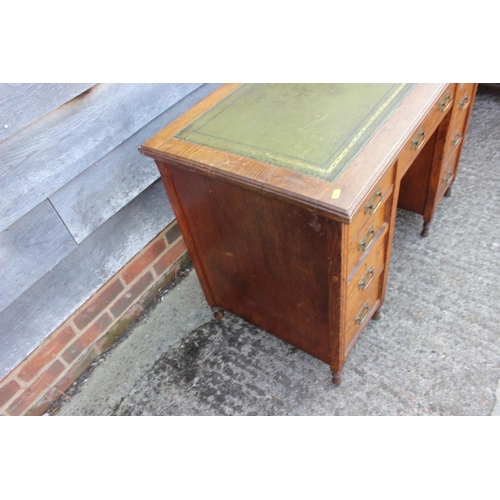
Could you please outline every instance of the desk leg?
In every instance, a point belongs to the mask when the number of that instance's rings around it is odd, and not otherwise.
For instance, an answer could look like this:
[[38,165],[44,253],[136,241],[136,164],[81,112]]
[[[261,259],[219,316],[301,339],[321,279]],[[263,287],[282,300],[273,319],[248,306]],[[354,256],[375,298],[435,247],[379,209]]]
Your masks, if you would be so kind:
[[220,320],[222,319],[224,315],[224,311],[219,307],[212,307],[212,310],[214,314],[214,319],[219,321]]
[[427,237],[429,234],[429,229],[431,222],[424,222],[423,227],[421,234],[422,237]]
[[335,386],[339,386],[341,384],[342,380],[342,373],[337,374],[332,372],[332,381]]
[[444,194],[445,197],[450,197],[451,195],[452,190],[452,186],[450,186],[446,191]]

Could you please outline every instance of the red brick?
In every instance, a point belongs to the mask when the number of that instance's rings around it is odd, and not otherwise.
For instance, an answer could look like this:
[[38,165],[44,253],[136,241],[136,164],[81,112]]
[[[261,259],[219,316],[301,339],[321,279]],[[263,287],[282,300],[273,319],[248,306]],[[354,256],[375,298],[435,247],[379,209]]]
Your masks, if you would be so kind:
[[128,327],[142,312],[144,309],[141,304],[136,303],[131,306],[109,330],[97,341],[94,347],[98,356],[101,354],[113,344]]
[[0,388],[0,407],[2,406],[13,397],[20,388],[19,384],[16,381],[12,380],[6,384],[1,387]]
[[62,356],[65,361],[69,363],[73,362],[95,339],[97,339],[100,334],[106,330],[106,329],[113,321],[109,314],[107,312],[98,319],[79,337],[65,350]]
[[60,395],[56,395],[49,391],[39,400],[37,401],[25,412],[25,416],[41,416],[50,406],[53,402],[57,400]]
[[76,325],[79,329],[83,329],[101,313],[119,294],[124,288],[123,284],[121,283],[119,279],[116,279],[93,299],[74,319]]
[[150,271],[142,277],[130,288],[126,294],[122,297],[111,307],[111,311],[116,319],[129,307],[154,280],[154,279]]
[[186,250],[186,246],[183,239],[177,243],[167,252],[154,264],[154,269],[158,277],[165,272]]
[[53,398],[58,399],[71,385],[74,382],[80,377],[96,358],[97,354],[94,349],[90,349],[84,358],[71,366],[69,370],[63,376],[46,395],[49,399]]
[[49,338],[47,343],[41,347],[41,350],[34,355],[30,357],[25,365],[18,374],[19,378],[26,382],[28,382],[43,368],[58,355],[61,351],[76,335],[73,329],[69,325],[53,336]]
[[7,412],[11,415],[15,416],[24,414],[40,396],[57,378],[61,374],[64,369],[64,365],[59,361],[57,360],[41,375],[40,379],[37,379],[30,387],[23,391],[19,397],[7,408]]
[[166,249],[166,244],[163,238],[156,242],[141,255],[134,260],[124,271],[122,274],[122,278],[128,285]]
[[40,380],[46,384],[49,388],[53,383],[61,374],[64,371],[65,367],[61,361],[56,360],[44,373],[40,375]]
[[75,381],[85,370],[86,368],[79,374],[77,376],[74,372],[78,370],[72,367],[57,383],[57,384],[48,391],[47,395],[50,399],[53,397],[53,401],[57,400]]
[[120,320],[120,321],[125,322],[131,323],[142,313],[144,309],[143,305],[139,303],[136,303],[130,307],[126,311],[125,313],[121,315]]
[[16,416],[22,415],[24,413],[46,388],[45,384],[38,380],[31,388],[24,390],[18,398],[7,408],[7,412],[9,415]]

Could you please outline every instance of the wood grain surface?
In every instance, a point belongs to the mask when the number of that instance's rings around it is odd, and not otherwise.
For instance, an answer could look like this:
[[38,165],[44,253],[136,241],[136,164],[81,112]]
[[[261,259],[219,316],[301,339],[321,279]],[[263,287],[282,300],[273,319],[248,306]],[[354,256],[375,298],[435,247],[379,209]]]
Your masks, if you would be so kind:
[[327,247],[328,221],[314,211],[286,204],[282,201],[262,196],[257,192],[169,165],[168,174],[182,211],[182,217],[177,217],[182,230],[188,229],[192,241],[188,245],[191,254],[196,253],[213,297],[213,305],[229,310],[326,362],[329,362],[328,313],[329,292],[327,271],[328,261]]
[[115,148],[177,101],[200,86],[200,84],[98,84],[87,93],[68,102],[36,122],[30,127],[22,130],[0,144],[0,189],[2,193],[0,200],[0,230],[4,229]]
[[90,83],[0,83],[0,142],[7,139],[22,129],[28,126],[65,103],[86,91],[96,84]]
[[135,255],[175,218],[161,183],[157,181],[96,230],[75,249],[0,313],[0,380],[31,352],[51,333],[102,286]]
[[0,232],[0,311],[6,307],[72,251],[77,247],[76,243],[66,229],[56,212],[48,201],[44,201],[12,225],[8,230]]
[[218,84],[205,84],[192,92],[149,123],[105,156],[50,196],[50,200],[74,238],[79,243],[83,240],[102,224],[159,178],[158,170],[152,160],[136,152],[142,142],[160,130],[191,107],[197,102],[217,88]]

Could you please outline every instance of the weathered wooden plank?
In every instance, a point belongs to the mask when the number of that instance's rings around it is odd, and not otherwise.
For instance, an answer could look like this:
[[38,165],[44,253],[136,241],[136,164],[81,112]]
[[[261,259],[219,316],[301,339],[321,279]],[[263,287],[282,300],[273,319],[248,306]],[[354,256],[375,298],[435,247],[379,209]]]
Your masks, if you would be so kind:
[[10,137],[19,131],[95,85],[94,83],[0,83],[0,142]]
[[8,228],[0,233],[0,311],[4,309],[73,250],[77,245],[53,208],[48,201],[44,201]]
[[95,231],[75,250],[0,313],[0,380],[16,366],[68,317],[119,270],[127,262],[173,220],[174,216],[161,183],[157,181]]
[[70,101],[0,144],[0,156],[2,160],[0,167],[0,230],[4,229],[112,150],[164,111],[201,84],[99,84],[80,97]]
[[141,144],[218,87],[220,84],[204,84],[170,108],[92,166],[83,172],[50,197],[51,202],[75,239],[79,243],[158,178],[158,171],[153,160],[138,153],[138,149]]

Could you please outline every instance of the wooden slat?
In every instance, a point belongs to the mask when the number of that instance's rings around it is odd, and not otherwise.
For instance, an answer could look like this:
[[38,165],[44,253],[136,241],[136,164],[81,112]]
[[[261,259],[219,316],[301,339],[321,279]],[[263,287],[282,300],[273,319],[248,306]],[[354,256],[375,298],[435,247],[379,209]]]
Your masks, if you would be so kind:
[[7,227],[43,200],[48,197],[120,144],[172,105],[201,85],[199,84],[98,84],[90,92],[72,100],[0,144],[0,190],[2,194],[0,201],[0,230]]
[[0,83],[0,142],[12,136],[19,131],[95,85],[95,83]]
[[73,250],[77,246],[73,239],[48,201],[44,201],[16,222],[7,230],[0,232],[0,311],[4,309]]
[[163,186],[157,181],[99,228],[53,269],[39,280],[27,291],[0,313],[0,380],[16,366],[65,320],[164,228],[175,218],[168,202]]
[[141,144],[218,87],[218,84],[205,84],[177,103],[92,166],[79,175],[49,198],[78,244],[79,243],[157,179],[159,174],[154,161],[139,154],[138,149]]
[[161,146],[189,124],[211,108],[217,103],[226,97],[242,84],[224,84],[215,92],[192,108],[186,113],[155,136],[150,138],[142,147],[146,150],[153,150],[162,149]]

